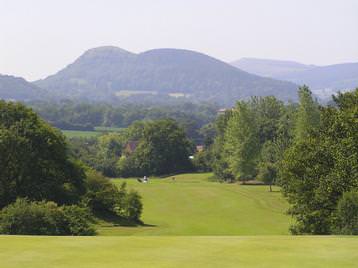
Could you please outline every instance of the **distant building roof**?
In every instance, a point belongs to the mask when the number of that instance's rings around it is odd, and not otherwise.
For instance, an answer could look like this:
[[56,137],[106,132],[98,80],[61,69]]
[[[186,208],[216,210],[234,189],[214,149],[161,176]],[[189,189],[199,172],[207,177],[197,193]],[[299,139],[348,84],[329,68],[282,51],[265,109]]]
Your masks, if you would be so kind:
[[196,151],[199,152],[203,151],[204,149],[204,145],[197,145],[196,147]]
[[126,144],[125,149],[125,151],[129,154],[133,153],[137,147],[139,142],[137,141],[130,141]]

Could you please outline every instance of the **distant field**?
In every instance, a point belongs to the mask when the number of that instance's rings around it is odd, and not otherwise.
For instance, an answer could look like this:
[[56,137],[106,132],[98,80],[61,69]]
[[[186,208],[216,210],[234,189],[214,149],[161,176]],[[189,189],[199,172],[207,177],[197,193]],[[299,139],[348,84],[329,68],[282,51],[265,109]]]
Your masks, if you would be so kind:
[[124,129],[125,128],[111,127],[95,127],[95,131],[102,132],[118,132]]
[[78,137],[86,138],[89,137],[95,137],[100,135],[104,133],[105,132],[118,132],[122,130],[123,130],[123,128],[109,127],[95,127],[95,131],[86,131],[68,130],[61,130],[64,134],[65,136],[69,138]]
[[244,186],[236,184],[228,184],[208,181],[210,174],[185,174],[176,176],[175,182],[171,178],[157,179],[151,179],[148,184],[142,184],[133,179],[122,180],[118,179],[113,180],[117,184],[125,180],[129,187],[138,190],[143,197],[144,208],[143,221],[150,226],[138,227],[121,227],[115,226],[103,222],[99,231],[101,235],[284,235],[288,234],[290,219],[285,213],[288,205],[281,195],[278,188],[274,188],[275,192],[269,192],[268,186]]
[[158,268],[163,267],[180,268],[187,267],[204,268],[257,267],[264,268],[268,267],[281,268],[309,267],[316,268],[336,268],[357,267],[358,259],[358,238],[351,237],[273,236],[249,236],[235,237],[219,236],[206,237],[198,236],[192,237],[186,236],[128,237],[40,237],[0,236],[0,268],[7,268],[94,268]]
[[78,138],[82,137],[83,138],[95,137],[102,134],[100,133],[102,132],[92,131],[84,131],[66,130],[62,130],[62,133],[68,138],[74,138],[72,137]]

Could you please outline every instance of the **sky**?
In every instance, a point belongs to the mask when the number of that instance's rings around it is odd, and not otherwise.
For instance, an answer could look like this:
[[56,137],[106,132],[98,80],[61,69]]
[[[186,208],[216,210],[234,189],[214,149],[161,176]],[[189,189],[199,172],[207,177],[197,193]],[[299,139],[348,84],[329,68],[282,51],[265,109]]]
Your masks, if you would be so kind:
[[250,57],[297,61],[308,64],[326,65],[347,62],[358,62],[358,0],[125,0],[0,0],[0,73],[21,76],[30,81],[42,78],[55,73],[72,62],[86,50],[95,47],[106,45],[116,46],[137,53],[156,48],[180,48],[198,51],[228,62],[245,57]]

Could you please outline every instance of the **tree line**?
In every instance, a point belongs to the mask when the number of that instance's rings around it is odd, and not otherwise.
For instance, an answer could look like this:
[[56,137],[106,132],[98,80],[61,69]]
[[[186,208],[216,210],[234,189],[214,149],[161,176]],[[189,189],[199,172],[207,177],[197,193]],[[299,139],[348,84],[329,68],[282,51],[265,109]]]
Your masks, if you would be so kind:
[[308,87],[304,86],[299,89],[299,104],[290,103],[285,104],[273,97],[253,98],[247,101],[239,101],[235,107],[219,117],[215,124],[216,136],[207,150],[198,154],[196,160],[203,170],[212,170],[218,179],[231,182],[238,180],[244,183],[250,180],[260,180],[270,185],[275,184],[281,186],[284,195],[291,205],[289,212],[295,219],[295,224],[290,228],[293,234],[328,234],[335,233],[358,234],[358,89],[352,92],[341,93],[334,97],[330,106],[320,106],[314,98]]
[[211,104],[195,104],[188,102],[174,102],[166,105],[147,104],[131,104],[121,103],[115,106],[103,103],[93,103],[64,100],[57,102],[34,102],[29,104],[39,115],[52,125],[63,130],[79,130],[90,131],[95,129],[95,127],[107,127],[126,128],[136,121],[149,121],[169,118],[175,120],[185,131],[189,138],[200,144],[203,142],[203,136],[200,131],[202,127],[215,120],[217,114],[218,106]]
[[81,160],[98,171],[109,177],[138,177],[147,175],[167,175],[177,173],[193,171],[194,168],[189,156],[194,154],[194,143],[188,139],[184,130],[178,123],[170,119],[164,119],[152,121],[137,121],[127,128],[119,132],[106,134],[96,138],[73,138],[69,140],[71,152],[74,157]]

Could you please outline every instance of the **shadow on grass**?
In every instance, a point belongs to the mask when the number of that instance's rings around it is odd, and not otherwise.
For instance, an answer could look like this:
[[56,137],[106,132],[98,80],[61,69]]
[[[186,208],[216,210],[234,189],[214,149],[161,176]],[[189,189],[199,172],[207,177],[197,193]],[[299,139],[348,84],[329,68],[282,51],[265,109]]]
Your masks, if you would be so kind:
[[127,227],[140,227],[138,226],[145,227],[157,227],[156,225],[146,224],[144,223],[140,220],[130,220],[126,218],[124,218],[115,214],[107,212],[104,212],[100,213],[95,213],[95,217],[112,225],[116,227],[120,226]]

